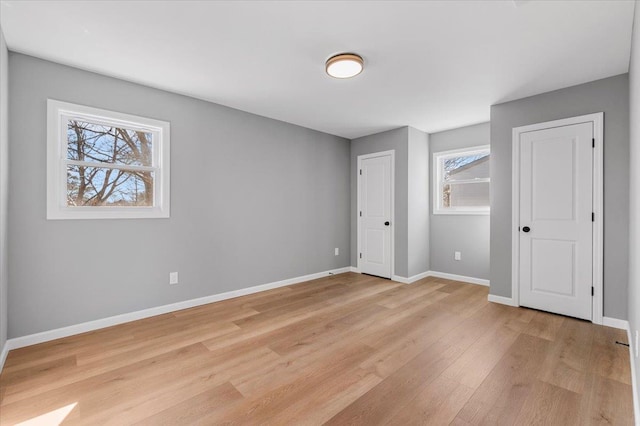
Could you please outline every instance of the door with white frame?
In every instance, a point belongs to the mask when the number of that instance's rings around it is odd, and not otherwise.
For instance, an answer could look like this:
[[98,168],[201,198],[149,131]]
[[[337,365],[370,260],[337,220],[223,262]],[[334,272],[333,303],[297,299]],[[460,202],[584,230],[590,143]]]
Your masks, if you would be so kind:
[[602,322],[601,304],[602,300],[600,235],[602,222],[601,207],[601,167],[602,113],[517,128],[514,131],[514,296],[519,295],[519,305],[597,322]]
[[394,150],[358,156],[358,214],[358,268],[360,272],[391,279],[393,272],[393,203]]

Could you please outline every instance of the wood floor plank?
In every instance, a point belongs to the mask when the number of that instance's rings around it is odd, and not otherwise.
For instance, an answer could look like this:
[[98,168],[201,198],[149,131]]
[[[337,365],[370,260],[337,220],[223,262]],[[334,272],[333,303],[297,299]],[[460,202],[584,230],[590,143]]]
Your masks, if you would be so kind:
[[410,401],[401,408],[386,424],[389,425],[422,425],[426,424],[441,425],[446,425],[453,421],[459,411],[472,395],[475,389],[466,386],[441,375],[420,392]]
[[137,384],[150,389],[144,394],[137,393],[129,394],[123,394],[109,402],[108,407],[98,410],[91,410],[93,414],[84,416],[83,422],[93,424],[127,424],[138,421],[155,414],[174,404],[202,393],[208,389],[227,383],[232,376],[231,371],[243,372],[251,369],[252,365],[273,362],[278,360],[279,356],[266,348],[260,347],[232,358],[212,360],[206,353],[190,365],[176,370],[174,374],[167,374],[160,378],[149,378],[149,382],[156,379],[157,387],[145,386],[147,382],[137,379]]
[[354,370],[354,364],[368,355],[373,349],[361,344],[353,344],[343,351],[334,354],[331,361],[311,366],[303,370],[299,376],[292,381],[276,388],[246,399],[226,412],[215,421],[224,424],[246,424],[251,423],[253,419],[258,418],[271,419],[276,415],[283,412],[302,399],[308,394],[312,394],[324,385],[328,381]]
[[324,396],[323,400],[314,400],[306,397],[299,405],[305,404],[296,410],[296,417],[291,418],[292,424],[307,425],[317,425],[324,424],[351,403],[376,386],[382,379],[376,375],[364,372],[359,376],[352,373],[353,380],[347,382],[347,387],[341,384],[341,391],[334,393],[332,388],[331,393],[324,389],[320,389]]
[[588,371],[600,375],[625,384],[631,384],[631,380],[628,348],[624,346],[615,344],[616,340],[627,344],[627,333],[623,330],[613,329],[608,327],[596,326],[594,328],[593,343]]
[[228,334],[231,329],[238,328],[229,323],[226,327],[213,328],[209,327],[206,331],[200,330],[195,333],[187,333],[170,336],[171,340],[163,338],[159,341],[145,341],[132,343],[130,347],[124,346],[121,351],[114,353],[105,350],[105,357],[100,357],[93,363],[83,364],[74,369],[55,370],[46,375],[33,375],[24,380],[6,384],[6,392],[0,406],[30,396],[80,381],[85,377],[92,377],[130,365],[138,361],[144,361],[195,344],[201,344],[201,339],[222,334]]
[[[340,375],[334,374],[330,376],[318,386],[312,388],[307,391],[304,398],[297,398],[283,409],[273,413],[270,417],[271,424],[294,425],[300,425],[304,424],[315,425],[324,424],[347,405],[374,387],[382,380],[374,374],[361,370],[347,371]],[[326,391],[331,388],[331,392]]]
[[[332,357],[333,353],[342,351],[352,343],[358,341],[356,337],[360,333],[366,331],[369,327],[371,322],[386,315],[389,310],[373,304],[369,306],[364,305],[350,313],[345,315],[344,307],[340,309],[344,316],[334,321],[325,324],[326,332],[314,331],[315,335],[303,345],[286,345],[292,350],[284,350],[276,345],[276,352],[284,356],[280,362],[270,365],[265,365],[251,371],[246,375],[234,375],[233,384],[245,395],[253,395],[261,389],[277,387],[288,381],[293,380],[302,369],[312,364],[321,364]],[[272,349],[272,343],[264,342]],[[364,317],[363,313],[370,313]]]
[[550,350],[538,376],[544,382],[558,386],[570,391],[582,394],[584,390],[588,364],[591,356],[593,338],[595,327],[591,324],[577,319],[565,318],[563,326],[559,331],[557,339],[550,345]]
[[533,389],[526,400],[514,424],[523,425],[561,425],[565,426],[580,425],[581,421],[580,416],[575,414],[580,413],[581,395],[577,393],[538,380],[534,385]]
[[523,332],[530,335],[542,338],[547,340],[554,341],[565,320],[565,317],[552,314],[540,311],[534,311],[534,314],[527,328]]
[[454,293],[461,289],[465,288],[465,284],[461,282],[445,279],[433,279],[432,282],[444,285],[440,289],[440,291],[448,293]]
[[443,313],[443,311],[434,305],[439,300],[447,296],[447,293],[441,293],[436,291],[421,297],[414,303],[412,302],[390,310],[385,316],[374,323],[364,331],[364,335],[361,339],[366,343],[374,347],[382,347],[390,339],[394,339],[398,337],[398,330],[402,330],[406,327],[416,326],[416,316],[426,318],[432,315],[436,311]]
[[398,291],[390,295],[378,303],[382,306],[389,308],[396,308],[416,298],[433,292],[442,288],[445,284],[427,282],[417,282],[413,284],[411,289],[407,289],[406,287],[398,287]]
[[104,363],[108,360],[127,354],[127,359],[132,360],[136,353],[147,357],[166,352],[175,348],[186,346],[192,343],[199,343],[204,339],[227,335],[240,329],[234,322],[226,322],[214,325],[207,320],[201,320],[199,322],[193,321],[189,324],[182,324],[178,327],[168,330],[163,334],[137,336],[134,342],[127,342],[105,347],[100,351],[79,351],[77,355],[77,362],[79,366],[89,365],[97,363]]
[[30,380],[30,378],[38,378],[44,376],[50,377],[58,372],[65,374],[77,367],[77,355],[70,355],[65,357],[43,362],[33,366],[17,370],[3,371],[2,377],[3,389],[9,387],[14,383],[25,382]]
[[481,286],[469,286],[467,285],[452,293],[448,296],[437,302],[437,304],[450,312],[460,316],[467,317],[471,316],[476,312],[488,304],[486,293],[486,289]]
[[[85,405],[103,407],[124,392],[131,392],[141,378],[156,378],[156,384],[168,372],[175,372],[175,369],[192,363],[196,359],[207,352],[205,347],[200,344],[196,344],[168,353],[156,358],[135,363],[119,369],[95,376],[91,376],[79,381],[33,395],[8,402],[0,408],[1,413],[0,424],[14,424],[29,419],[70,404],[81,402],[80,407],[85,411]],[[75,410],[74,416],[80,410]],[[113,389],[118,389],[114,394]]]
[[280,298],[268,301],[258,304],[251,304],[251,308],[259,312],[267,314],[273,311],[279,312],[283,310],[286,311],[294,309],[298,306],[305,306],[305,302],[309,303],[313,303],[319,299],[324,300],[333,296],[345,294],[349,292],[349,288],[344,283],[332,283],[331,285],[321,286],[317,288],[311,289],[305,292],[292,295],[285,298]]
[[517,311],[512,308],[501,305],[490,303],[477,311],[471,316],[466,318],[456,327],[441,338],[442,343],[450,345],[456,345],[466,351],[471,345],[487,333],[502,325],[508,325]]
[[65,410],[67,425],[193,424],[291,424],[300,425],[341,424],[434,424],[469,425],[492,424],[633,424],[633,411],[628,348],[614,343],[627,340],[625,332],[539,311],[488,303],[488,287],[431,277],[406,285],[370,276],[346,273],[179,311],[11,351],[0,377],[0,425],[12,425]]
[[447,312],[438,313],[434,308],[430,312],[426,312],[422,315],[413,315],[403,322],[383,339],[376,342],[378,351],[361,364],[362,368],[375,372],[379,376],[384,378],[393,373],[435,342],[460,323],[462,319],[446,313]]
[[461,419],[473,424],[513,424],[518,416],[522,406],[532,390],[539,367],[545,359],[549,344],[547,340],[525,334],[521,334],[504,357],[498,363],[458,414]]
[[427,348],[408,363],[386,378],[377,386],[366,393],[328,421],[327,425],[368,425],[388,422],[405,404],[412,400],[416,393],[420,391],[439,376],[463,351],[457,347],[438,344]]
[[500,326],[483,335],[475,342],[448,368],[443,372],[443,376],[450,378],[461,384],[473,389],[478,388],[483,381],[490,373],[503,356],[512,346],[519,334],[505,326]]
[[590,374],[587,379],[587,382],[580,412],[581,425],[630,425],[634,424],[633,417],[633,402],[630,385],[595,374]]
[[[167,426],[193,424],[202,418],[216,413],[224,409],[225,406],[241,400],[244,397],[228,381],[222,384],[207,390],[197,395],[172,406],[156,414],[147,417],[139,422],[133,423],[142,426]],[[116,425],[123,424],[116,419],[111,418],[109,423]]]
[[338,337],[344,333],[345,328],[352,328],[374,317],[379,313],[384,313],[387,309],[375,304],[373,305],[365,305],[357,309],[349,309],[351,312],[346,313],[344,309],[337,310],[333,313],[338,313],[339,317],[326,318],[319,324],[289,333],[278,340],[272,340],[268,344],[271,349],[281,355],[285,355],[295,353],[307,346],[314,346]]
[[320,347],[316,346],[306,346],[299,351],[284,356],[279,361],[264,365],[247,371],[243,374],[237,373],[233,375],[232,383],[247,397],[258,395],[265,389],[273,389],[295,380],[306,370],[315,366],[331,363],[336,354],[350,350],[351,341],[342,339],[335,339]]

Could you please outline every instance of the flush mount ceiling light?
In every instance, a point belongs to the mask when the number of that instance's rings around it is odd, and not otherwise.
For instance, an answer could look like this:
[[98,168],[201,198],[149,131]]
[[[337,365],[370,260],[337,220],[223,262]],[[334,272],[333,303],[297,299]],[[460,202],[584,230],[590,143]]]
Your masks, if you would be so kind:
[[362,57],[356,54],[350,53],[342,53],[329,58],[326,62],[326,70],[327,74],[335,78],[341,78],[341,79],[354,77],[362,72],[364,63]]

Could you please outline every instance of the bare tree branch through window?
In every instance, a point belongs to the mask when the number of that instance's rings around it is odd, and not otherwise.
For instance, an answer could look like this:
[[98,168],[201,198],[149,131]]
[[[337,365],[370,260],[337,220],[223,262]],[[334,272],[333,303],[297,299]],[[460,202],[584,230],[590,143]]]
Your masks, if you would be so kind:
[[152,171],[139,169],[153,166],[153,146],[151,133],[75,120],[69,120],[67,128],[67,159],[90,164],[67,164],[67,206],[152,206],[154,198],[154,175]]

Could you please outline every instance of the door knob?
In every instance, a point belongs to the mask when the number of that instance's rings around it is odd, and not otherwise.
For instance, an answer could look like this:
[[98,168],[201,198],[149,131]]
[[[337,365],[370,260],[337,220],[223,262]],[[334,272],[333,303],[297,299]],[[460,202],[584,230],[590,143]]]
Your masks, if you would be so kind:
[[527,233],[531,230],[530,227],[526,226],[522,228],[523,232]]
[[391,222],[388,221],[384,222],[385,227],[386,226],[389,226],[391,224],[389,223]]

